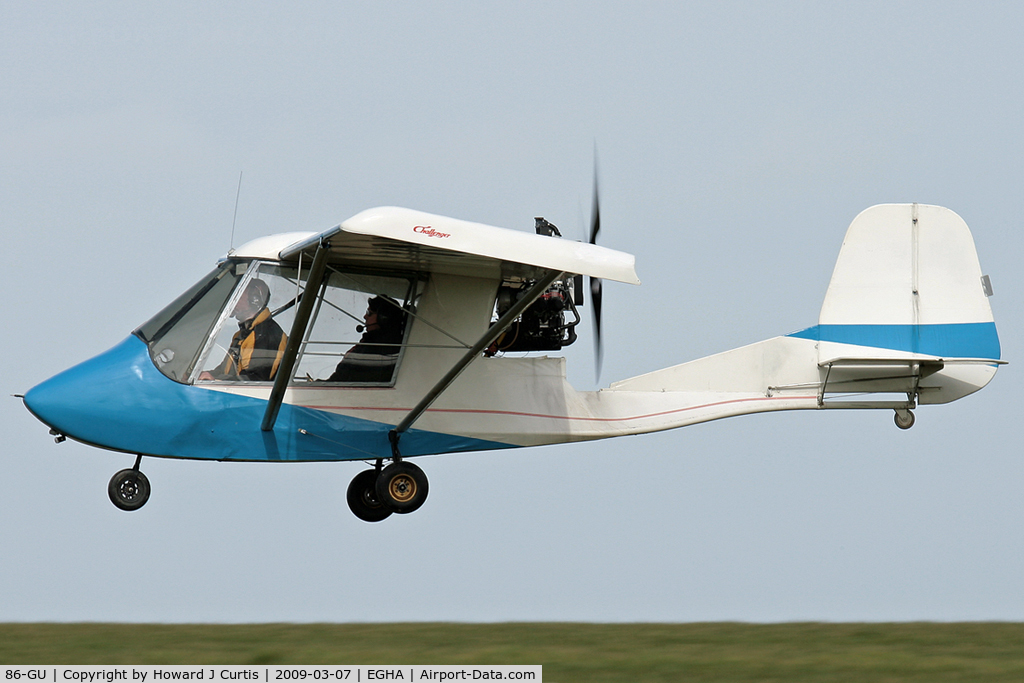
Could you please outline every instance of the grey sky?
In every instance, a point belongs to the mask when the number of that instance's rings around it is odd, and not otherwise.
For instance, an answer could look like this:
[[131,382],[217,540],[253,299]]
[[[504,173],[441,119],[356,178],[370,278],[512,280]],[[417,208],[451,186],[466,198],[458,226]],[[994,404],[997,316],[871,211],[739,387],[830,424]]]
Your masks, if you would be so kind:
[[[234,244],[274,232],[326,229],[366,207],[393,204],[526,231],[543,214],[571,237],[582,237],[590,200],[592,148],[599,145],[604,245],[635,253],[643,286],[605,285],[605,359],[602,384],[813,325],[847,225],[860,210],[877,203],[914,201],[948,206],[966,219],[997,294],[992,300],[1007,366],[985,391],[949,406],[925,407],[906,434],[882,411],[771,414],[725,420],[666,433],[577,445],[424,458],[432,495],[419,513],[369,526],[350,515],[343,492],[361,464],[227,464],[149,459],[152,499],[139,513],[120,513],[106,498],[107,479],[133,459],[69,442],[58,446],[14,397],[0,411],[6,442],[0,461],[0,621],[747,620],[1024,619],[1024,463],[1020,458],[1021,219],[1016,205],[1024,180],[1023,6],[1012,3],[352,3],[304,3],[286,8],[257,3],[96,3],[62,6],[17,1],[0,4],[0,218],[9,256],[4,270],[3,393],[15,394],[115,344],[209,269],[228,250],[238,171],[245,171]],[[568,354],[570,379],[580,389],[594,388],[589,320]]]

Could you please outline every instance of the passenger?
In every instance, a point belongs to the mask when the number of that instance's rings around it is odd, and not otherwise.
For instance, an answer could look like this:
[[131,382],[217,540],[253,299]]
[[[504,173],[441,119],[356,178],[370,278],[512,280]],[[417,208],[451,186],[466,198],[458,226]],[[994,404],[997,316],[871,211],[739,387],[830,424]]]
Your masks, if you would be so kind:
[[271,381],[275,376],[287,344],[287,336],[278,324],[272,318],[268,305],[271,294],[269,286],[263,280],[253,279],[248,283],[231,316],[239,321],[239,330],[234,335],[224,360],[216,370],[201,372],[200,380],[249,381]]
[[359,342],[347,351],[335,371],[327,380],[333,382],[390,382],[394,373],[404,336],[405,322],[405,312],[396,300],[384,296],[375,296],[368,301],[364,319],[365,325],[357,326],[356,330],[363,333]]

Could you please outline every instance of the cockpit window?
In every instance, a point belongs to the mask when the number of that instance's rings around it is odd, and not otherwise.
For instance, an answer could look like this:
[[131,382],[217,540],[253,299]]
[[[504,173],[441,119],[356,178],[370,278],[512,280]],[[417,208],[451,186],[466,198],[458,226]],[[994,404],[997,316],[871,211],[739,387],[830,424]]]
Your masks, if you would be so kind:
[[419,280],[415,278],[346,272],[330,268],[314,310],[313,317],[301,349],[294,376],[296,383],[322,381],[345,384],[385,386],[393,384],[397,367],[405,344],[409,313],[413,309],[416,290]]
[[[232,261],[224,263],[134,332],[147,343],[153,363],[164,374],[177,382],[273,382],[283,360],[299,302],[304,292],[307,271],[281,263]],[[405,346],[408,324],[422,280],[414,275],[387,275],[347,272],[329,266],[300,346],[290,383],[326,383],[359,386],[392,386],[399,362]]]
[[147,343],[153,361],[163,374],[176,381],[187,382],[200,350],[218,319],[222,309],[245,270],[244,266],[226,262],[193,286],[155,316],[136,330],[135,334]]
[[[154,364],[164,374],[177,382],[271,382],[275,379],[291,335],[294,317],[305,287],[306,272],[280,263],[230,261],[221,265],[134,332],[147,344]],[[329,266],[298,351],[291,383],[327,383],[358,386],[392,386],[406,341],[408,324],[422,280],[417,277],[346,272]]]

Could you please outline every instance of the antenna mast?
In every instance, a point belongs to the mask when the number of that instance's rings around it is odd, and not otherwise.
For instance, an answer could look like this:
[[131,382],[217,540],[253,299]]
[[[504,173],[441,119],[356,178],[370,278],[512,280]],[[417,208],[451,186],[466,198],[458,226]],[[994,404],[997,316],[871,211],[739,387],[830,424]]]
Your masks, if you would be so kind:
[[240,194],[240,190],[242,181],[242,171],[240,171],[237,191],[236,192],[236,200],[234,210],[230,240],[229,251],[233,249],[233,241],[237,216],[237,212]]

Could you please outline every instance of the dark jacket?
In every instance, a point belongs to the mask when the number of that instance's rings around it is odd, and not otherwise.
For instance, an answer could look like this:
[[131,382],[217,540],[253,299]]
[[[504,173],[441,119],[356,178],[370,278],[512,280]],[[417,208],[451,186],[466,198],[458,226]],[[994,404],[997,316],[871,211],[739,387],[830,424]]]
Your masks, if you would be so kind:
[[365,332],[358,343],[347,352],[328,381],[337,382],[377,382],[386,383],[391,382],[401,348],[402,335],[400,330],[388,331],[381,328]]

